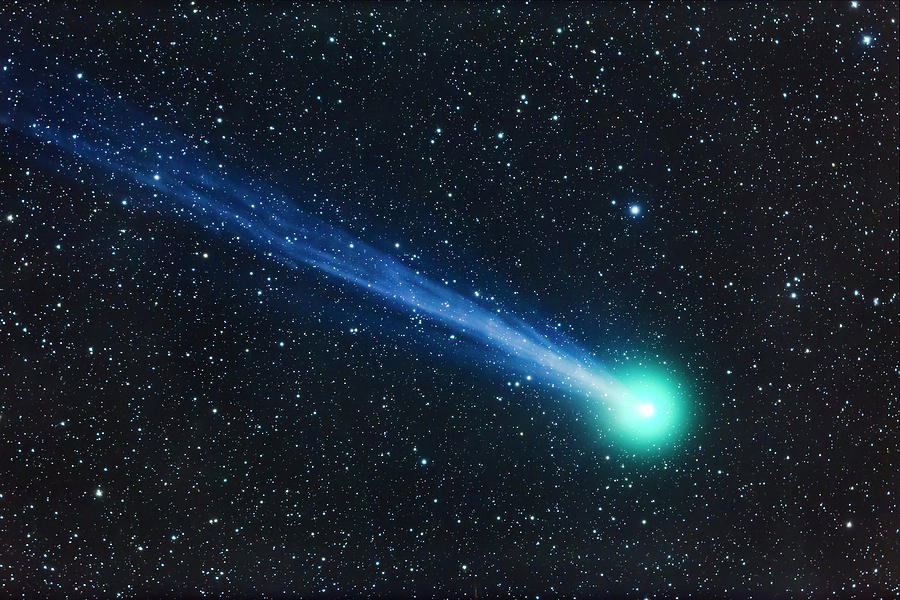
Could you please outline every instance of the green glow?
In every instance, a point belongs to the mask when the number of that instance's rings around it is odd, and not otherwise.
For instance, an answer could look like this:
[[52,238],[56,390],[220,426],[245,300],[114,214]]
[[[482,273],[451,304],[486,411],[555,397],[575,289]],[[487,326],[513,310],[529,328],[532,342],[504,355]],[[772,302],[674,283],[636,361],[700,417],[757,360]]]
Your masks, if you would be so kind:
[[623,445],[633,450],[656,450],[669,447],[679,440],[687,425],[686,396],[686,386],[670,375],[660,370],[646,368],[628,373],[621,380],[625,390],[616,403],[611,403],[612,433]]

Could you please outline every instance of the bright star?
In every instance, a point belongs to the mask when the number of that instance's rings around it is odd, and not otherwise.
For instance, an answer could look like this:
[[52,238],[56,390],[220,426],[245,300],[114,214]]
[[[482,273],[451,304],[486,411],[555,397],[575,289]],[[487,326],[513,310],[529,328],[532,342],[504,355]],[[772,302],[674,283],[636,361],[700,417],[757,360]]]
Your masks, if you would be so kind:
[[631,214],[636,216],[636,215],[640,214],[641,209],[639,205],[632,205],[629,210]]

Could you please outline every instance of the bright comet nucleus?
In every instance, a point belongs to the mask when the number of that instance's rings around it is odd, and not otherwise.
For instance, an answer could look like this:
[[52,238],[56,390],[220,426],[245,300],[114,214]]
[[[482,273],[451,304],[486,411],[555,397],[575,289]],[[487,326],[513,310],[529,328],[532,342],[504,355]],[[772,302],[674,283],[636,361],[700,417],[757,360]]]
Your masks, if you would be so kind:
[[624,445],[634,450],[652,450],[670,446],[678,439],[685,428],[687,417],[684,407],[686,400],[686,386],[670,374],[659,370],[646,368],[627,373],[620,378],[622,389],[610,406],[613,418],[610,433]]

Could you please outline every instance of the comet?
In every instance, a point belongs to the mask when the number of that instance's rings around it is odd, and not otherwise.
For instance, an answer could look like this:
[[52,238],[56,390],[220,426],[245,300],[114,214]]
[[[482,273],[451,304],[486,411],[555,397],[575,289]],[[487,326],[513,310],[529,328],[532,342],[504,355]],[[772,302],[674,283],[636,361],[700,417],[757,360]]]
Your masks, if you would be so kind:
[[238,174],[206,152],[206,139],[184,134],[78,74],[12,63],[1,73],[4,93],[1,124],[37,146],[42,161],[58,171],[116,196],[123,190],[158,213],[187,221],[215,235],[229,238],[290,269],[314,268],[399,309],[419,314],[505,355],[513,366],[532,372],[552,387],[570,390],[584,399],[586,412],[630,446],[658,447],[675,438],[681,418],[681,384],[671,382],[666,375],[641,373],[621,380],[572,341],[546,335],[515,316],[480,303],[430,279],[393,256],[300,209],[289,195],[250,176]]

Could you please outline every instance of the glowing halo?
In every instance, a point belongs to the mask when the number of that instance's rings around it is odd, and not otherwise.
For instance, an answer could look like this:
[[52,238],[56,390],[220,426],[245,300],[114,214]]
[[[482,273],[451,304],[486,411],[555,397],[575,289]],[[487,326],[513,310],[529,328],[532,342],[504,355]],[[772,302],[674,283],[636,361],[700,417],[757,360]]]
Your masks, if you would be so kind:
[[682,436],[688,421],[686,406],[688,387],[675,376],[660,369],[648,367],[638,367],[618,377],[622,387],[621,393],[609,403],[608,431],[621,445],[635,451],[660,449],[671,446]]

